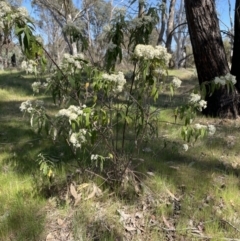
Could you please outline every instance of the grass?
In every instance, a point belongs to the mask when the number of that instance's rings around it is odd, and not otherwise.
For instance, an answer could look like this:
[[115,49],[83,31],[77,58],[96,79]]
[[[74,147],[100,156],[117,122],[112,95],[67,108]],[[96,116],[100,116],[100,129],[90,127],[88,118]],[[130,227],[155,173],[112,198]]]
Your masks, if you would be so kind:
[[[143,149],[148,147],[151,151],[145,152],[140,149],[140,158],[133,161],[132,168],[124,180],[126,184],[114,191],[99,178],[84,179],[76,172],[76,168],[72,162],[69,153],[64,146],[59,143],[54,144],[44,137],[33,132],[29,126],[29,121],[19,110],[20,102],[30,99],[40,98],[46,100],[53,114],[56,111],[50,100],[50,96],[33,96],[31,90],[31,84],[34,80],[19,72],[0,72],[0,79],[0,195],[0,240],[15,240],[20,241],[27,240],[40,241],[52,238],[66,240],[81,240],[85,241],[96,240],[167,240],[230,240],[240,238],[240,220],[239,177],[240,155],[239,146],[240,138],[237,134],[240,126],[240,120],[225,120],[208,118],[199,116],[197,122],[204,124],[215,124],[218,132],[213,136],[198,141],[186,152],[181,149],[183,142],[179,136],[179,129],[181,122],[175,122],[172,112],[173,108],[187,99],[187,91],[192,89],[197,85],[193,70],[171,70],[169,74],[178,76],[182,79],[184,87],[180,88],[180,93],[169,102],[169,96],[162,96],[156,105],[161,106],[158,138],[151,139],[144,143]],[[53,156],[59,157],[62,163],[57,170],[55,178],[51,181],[41,175],[36,157],[41,152]],[[77,204],[74,192],[70,187],[74,188],[81,197]],[[97,182],[98,189],[94,188]],[[86,186],[80,186],[84,182]]]

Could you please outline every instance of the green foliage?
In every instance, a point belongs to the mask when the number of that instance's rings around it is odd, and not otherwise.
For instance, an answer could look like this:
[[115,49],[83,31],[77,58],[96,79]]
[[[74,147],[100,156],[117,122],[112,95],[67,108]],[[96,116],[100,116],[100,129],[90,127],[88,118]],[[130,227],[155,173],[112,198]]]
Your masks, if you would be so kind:
[[38,162],[40,170],[44,176],[48,178],[49,179],[53,178],[55,174],[54,170],[56,167],[56,162],[51,161],[50,158],[45,155],[44,156],[41,152],[38,156],[37,162]]
[[37,41],[37,39],[33,34],[34,29],[33,24],[31,21],[32,20],[27,19],[27,21],[16,21],[15,26],[15,33],[18,37],[20,45],[25,56],[29,59],[36,59],[37,57],[41,57],[43,54],[43,50],[42,45],[41,43]]
[[[139,21],[141,23],[137,23],[133,28],[128,29],[130,35],[129,38],[129,42],[128,47],[129,51],[131,51],[139,44],[145,44],[145,45],[149,44],[149,38],[156,25],[159,21],[159,16],[156,8],[150,7],[144,16],[140,17],[142,18],[135,19],[135,21]],[[129,23],[130,25],[131,27],[131,23]]]
[[107,50],[105,57],[106,67],[107,71],[114,71],[115,69],[115,67],[118,57],[120,62],[122,61],[122,46],[124,46],[124,32],[126,31],[126,27],[127,25],[125,19],[125,17],[121,14],[120,14],[116,16],[117,17],[113,20],[114,22],[113,26],[112,28],[108,34],[108,41],[112,43],[113,45],[113,47]]
[[67,35],[70,36],[70,41],[71,43],[76,42],[80,42],[81,44],[81,51],[83,51],[87,49],[88,49],[88,42],[86,36],[85,37],[83,33],[82,33],[83,31],[76,26],[74,25],[68,25],[64,28],[63,32]]

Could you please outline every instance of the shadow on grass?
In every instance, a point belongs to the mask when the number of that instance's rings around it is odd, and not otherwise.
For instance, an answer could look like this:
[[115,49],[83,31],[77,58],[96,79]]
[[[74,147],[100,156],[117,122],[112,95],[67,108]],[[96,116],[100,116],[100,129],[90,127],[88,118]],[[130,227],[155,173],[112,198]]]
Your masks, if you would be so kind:
[[24,72],[5,72],[0,74],[0,88],[8,90],[10,90],[10,89],[16,93],[20,92],[21,93],[27,95],[32,95],[32,89],[31,84],[37,80],[33,77],[25,77]]
[[[29,124],[26,119],[22,117],[22,114],[19,109],[21,102],[17,101],[9,101],[7,102],[0,102],[1,115],[0,118],[0,135],[1,139],[0,148],[1,151],[7,151],[11,154],[3,160],[7,163],[14,163],[19,173],[25,174],[34,172],[39,169],[39,165],[37,162],[37,155],[41,152],[54,156],[64,161],[71,161],[72,156],[69,150],[62,144],[58,143],[54,143],[40,135],[38,135],[32,131]],[[159,175],[165,176],[168,178],[173,177],[177,185],[181,182],[181,175],[177,175],[178,171],[185,167],[190,167],[193,173],[188,175],[193,180],[199,179],[203,175],[211,175],[212,171],[219,172],[227,172],[226,168],[217,160],[212,157],[204,155],[191,153],[191,152],[186,153],[177,151],[177,148],[171,147],[163,148],[163,142],[160,137],[150,144],[154,154],[140,153],[140,157],[146,158],[147,161],[143,165],[145,169],[150,171],[154,170]],[[21,73],[16,73],[12,74],[1,74],[0,86],[15,88],[15,92],[20,89],[26,91],[25,94],[32,94],[31,83],[35,80],[31,79],[20,79],[23,78]],[[184,100],[182,95],[177,95],[173,98],[177,100],[172,103],[168,101],[169,95],[162,95],[156,105],[161,107],[162,103],[166,103],[166,107],[175,107],[180,105]],[[192,80],[186,79],[184,84],[188,86],[192,86]],[[50,111],[54,111],[56,107],[50,106]],[[134,146],[129,147],[131,154]],[[62,152],[64,152],[64,157],[59,158]],[[211,148],[218,148],[217,144]],[[50,97],[44,98],[49,101]]]
[[[0,108],[1,112],[0,117],[0,149],[1,153],[9,153],[1,160],[6,164],[14,166],[18,174],[30,174],[34,172],[39,169],[39,165],[37,161],[37,157],[40,152],[52,155],[57,157],[67,148],[64,148],[63,144],[54,143],[48,138],[36,133],[31,129],[29,116],[22,113],[19,108],[22,101],[10,100],[12,101],[0,101]],[[56,111],[56,106],[50,105],[48,108],[49,112]],[[47,102],[50,102],[50,97],[41,97],[37,99],[41,99]]]
[[4,216],[0,216],[1,220],[0,221],[0,239],[3,240],[30,241],[37,241],[42,240],[42,234],[44,230],[45,222],[45,216],[41,210],[41,205],[29,197],[19,197],[23,194],[18,194],[16,198],[8,203],[10,206],[9,210],[5,210]]

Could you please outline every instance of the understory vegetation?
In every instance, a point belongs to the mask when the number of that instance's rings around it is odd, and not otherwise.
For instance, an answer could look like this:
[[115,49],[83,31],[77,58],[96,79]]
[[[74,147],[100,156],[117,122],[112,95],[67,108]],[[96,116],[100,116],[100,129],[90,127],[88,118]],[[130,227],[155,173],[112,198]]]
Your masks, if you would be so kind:
[[[98,129],[101,135],[92,146],[85,146],[84,155],[80,156],[75,142],[66,143],[57,138],[49,138],[44,133],[54,134],[54,129],[42,125],[43,129],[36,128],[39,119],[30,119],[29,115],[20,111],[21,103],[28,101],[43,101],[46,108],[45,116],[56,117],[61,109],[58,102],[54,103],[51,96],[43,92],[32,94],[32,84],[37,82],[35,78],[22,72],[12,70],[0,72],[0,184],[0,240],[34,241],[49,240],[164,240],[238,240],[240,233],[239,171],[240,159],[238,131],[240,127],[240,120],[208,118],[196,114],[194,122],[202,126],[216,126],[216,134],[196,137],[191,133],[193,140],[187,142],[188,135],[184,136],[182,127],[192,119],[176,117],[176,107],[188,105],[189,95],[196,87],[196,77],[193,69],[169,70],[166,84],[170,87],[174,77],[178,77],[182,82],[181,87],[172,96],[172,88],[167,88],[156,100],[151,102],[149,113],[156,111],[152,128],[143,128],[144,135],[135,137],[137,123],[133,121],[138,108],[130,110],[136,111],[128,118],[117,115],[113,123],[106,122],[109,129]],[[120,98],[110,107],[120,112],[125,99]],[[124,129],[124,119],[128,128],[124,135],[125,141],[123,145],[121,136],[115,135]],[[97,100],[101,100],[105,97],[100,90]],[[131,87],[131,81],[127,80],[126,86]],[[56,127],[60,127],[61,122],[56,122]],[[63,132],[67,136],[74,133]],[[31,120],[32,128],[28,127]],[[84,82],[86,91],[88,85]],[[102,124],[105,121],[102,114]],[[94,127],[99,127],[97,122]]]

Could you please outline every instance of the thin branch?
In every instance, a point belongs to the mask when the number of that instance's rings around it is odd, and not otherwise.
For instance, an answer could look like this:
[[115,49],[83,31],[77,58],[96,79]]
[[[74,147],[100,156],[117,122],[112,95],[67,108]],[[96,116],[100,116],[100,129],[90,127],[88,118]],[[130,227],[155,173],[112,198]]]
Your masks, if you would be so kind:
[[168,34],[171,35],[172,35],[176,29],[183,25],[187,25],[187,22],[182,22],[184,23],[181,23],[174,27],[173,30]]

